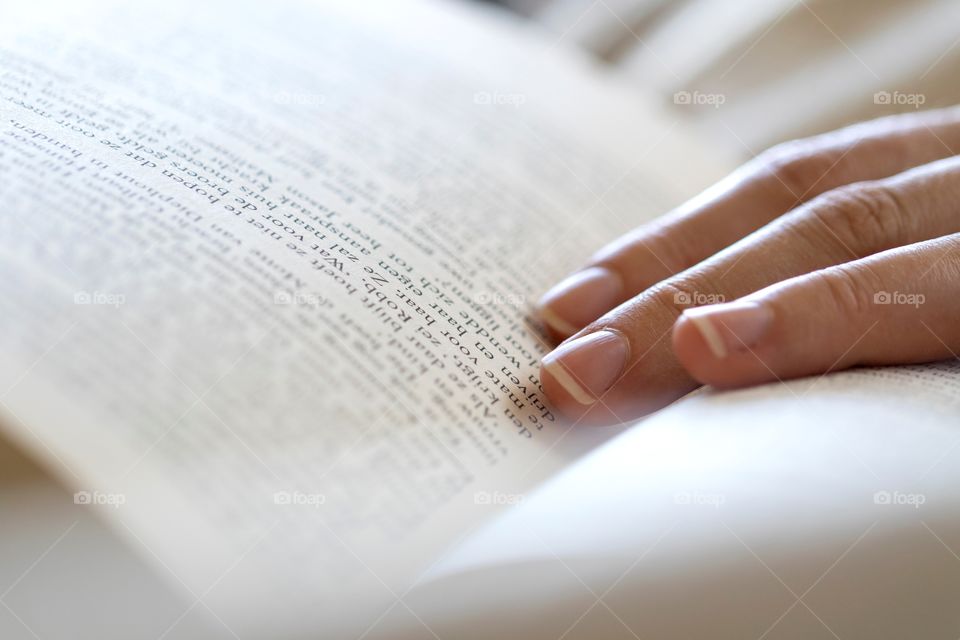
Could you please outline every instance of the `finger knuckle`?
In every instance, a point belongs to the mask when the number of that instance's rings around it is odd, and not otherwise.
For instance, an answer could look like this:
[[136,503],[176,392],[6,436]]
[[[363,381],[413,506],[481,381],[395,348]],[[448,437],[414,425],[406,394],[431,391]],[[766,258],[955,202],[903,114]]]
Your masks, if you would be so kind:
[[835,170],[836,160],[831,152],[812,149],[809,141],[793,141],[775,146],[762,154],[759,159],[762,167],[799,201],[803,201],[810,192],[830,174]]
[[[630,282],[643,284],[644,288],[660,280],[689,267],[705,257],[702,251],[695,248],[694,240],[689,233],[684,233],[682,229],[672,228],[657,221],[636,228],[592,254],[590,265],[602,266],[617,271]],[[647,281],[649,277],[655,277],[655,280]],[[637,268],[636,264],[641,264],[643,268]]]
[[833,310],[841,317],[853,319],[867,316],[874,307],[874,293],[882,288],[876,278],[869,270],[853,266],[848,264],[835,267],[812,274],[827,296],[827,303],[833,306]]
[[904,236],[903,205],[895,189],[881,183],[861,183],[838,188],[819,197],[807,210],[812,223],[820,226],[834,241],[842,244],[844,248],[854,252],[859,257],[901,244]]
[[642,250],[652,256],[655,262],[663,267],[667,273],[676,273],[694,264],[703,257],[691,245],[689,235],[672,228],[651,225],[647,228],[642,240]]
[[653,345],[662,338],[666,330],[671,327],[683,310],[683,305],[676,304],[676,295],[682,291],[661,283],[647,290],[629,302],[606,314],[591,325],[593,330],[606,329],[615,329],[631,336],[631,341],[637,344]]
[[953,234],[907,246],[899,254],[916,262],[910,266],[904,261],[904,269],[912,268],[923,274],[923,280],[930,290],[938,290],[937,283],[943,283],[939,288],[943,290],[952,290],[955,283],[960,282],[960,233]]

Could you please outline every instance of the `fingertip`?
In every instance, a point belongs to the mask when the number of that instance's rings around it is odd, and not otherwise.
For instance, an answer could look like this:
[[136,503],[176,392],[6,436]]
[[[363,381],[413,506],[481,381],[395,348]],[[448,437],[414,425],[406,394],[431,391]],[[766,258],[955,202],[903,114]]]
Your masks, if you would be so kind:
[[581,329],[569,322],[557,312],[550,307],[541,304],[538,309],[538,313],[541,320],[551,336],[556,342],[560,342],[577,333]]
[[701,383],[720,388],[737,387],[764,381],[775,375],[757,356],[757,349],[770,347],[759,345],[768,335],[774,316],[768,306],[752,301],[733,302],[686,309],[675,322],[671,336],[674,355],[690,376]]
[[610,424],[621,421],[605,402],[605,395],[618,379],[624,369],[629,358],[629,343],[618,331],[600,330],[564,343],[541,360],[540,380],[547,397],[563,416],[579,423],[594,424]]
[[706,338],[689,315],[683,313],[676,320],[672,330],[671,338],[674,355],[690,376],[702,384],[714,385],[718,380],[715,364],[716,358],[708,343]]
[[620,276],[613,270],[600,266],[594,266],[579,271],[569,276],[549,290],[539,301],[538,308],[540,318],[555,337],[561,340],[570,337],[617,305],[624,295],[624,285]]
[[571,421],[578,425],[583,422],[591,407],[575,400],[564,385],[559,381],[550,368],[541,363],[540,374],[540,382],[546,396],[551,405],[564,420]]
[[540,374],[540,381],[547,399],[563,418],[575,421],[579,421],[589,409],[589,405],[578,402],[568,389],[560,380],[556,374],[556,369],[541,361]]

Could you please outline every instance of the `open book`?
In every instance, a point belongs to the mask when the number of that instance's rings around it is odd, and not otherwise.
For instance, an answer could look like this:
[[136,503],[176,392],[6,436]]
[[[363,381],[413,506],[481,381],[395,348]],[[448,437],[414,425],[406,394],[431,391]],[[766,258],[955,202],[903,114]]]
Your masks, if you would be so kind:
[[[572,429],[551,410],[538,387],[537,362],[548,347],[529,313],[537,294],[607,240],[693,196],[734,166],[723,154],[686,137],[682,123],[562,46],[489,12],[445,3],[259,3],[255,6],[177,1],[151,3],[37,2],[11,9],[0,27],[0,265],[2,430],[145,551],[160,572],[198,597],[225,627],[246,638],[400,637],[389,613],[426,582],[534,561],[546,535],[568,559],[657,539],[679,515],[754,491],[723,525],[736,531],[778,531],[785,518],[755,508],[791,500],[801,515],[803,491],[841,484],[847,497],[930,463],[923,496],[956,506],[959,484],[950,464],[960,390],[954,365],[868,371],[735,394],[697,394],[635,429]],[[484,608],[451,588],[433,624],[451,625],[457,638],[485,632],[470,620]],[[892,484],[872,488],[852,512],[837,502],[835,530],[857,526],[874,509],[874,491],[917,494],[920,489]],[[549,534],[519,535],[571,508],[571,495],[598,530],[563,519]],[[523,609],[546,610],[564,598],[548,597],[545,590],[511,594]],[[618,528],[618,514],[643,507],[645,521]],[[665,560],[647,578],[691,575]],[[430,637],[431,625],[414,613],[412,637]],[[958,528],[929,518],[946,545]],[[891,392],[906,387],[919,398],[907,408]],[[924,425],[920,435],[896,429],[905,420]],[[687,539],[670,549],[714,549]],[[807,522],[793,529],[809,537],[816,528]],[[619,529],[617,541],[595,535]],[[869,448],[886,437],[894,447]]]

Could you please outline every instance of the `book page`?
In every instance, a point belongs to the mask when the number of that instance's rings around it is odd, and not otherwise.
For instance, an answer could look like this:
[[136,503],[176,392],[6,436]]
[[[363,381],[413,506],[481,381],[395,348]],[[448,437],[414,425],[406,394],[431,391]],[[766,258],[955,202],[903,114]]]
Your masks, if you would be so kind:
[[[960,587],[960,521],[956,518],[960,497],[960,362],[951,361],[924,365],[861,369],[726,392],[703,390],[663,410],[574,463],[527,496],[524,505],[491,521],[437,564],[406,602],[440,637],[607,638],[861,638],[950,637],[960,617],[950,598]],[[398,616],[390,635],[373,637],[416,638],[421,623]],[[472,602],[469,610],[453,614],[438,605],[447,599]],[[495,586],[507,581],[526,594],[522,601]]]
[[570,431],[544,401],[537,379],[537,360],[547,349],[529,315],[537,294],[612,236],[671,207],[717,178],[726,165],[683,136],[671,121],[561,47],[490,14],[445,4],[363,3],[364,10],[323,3],[236,7],[231,3],[36,3],[15,10],[0,30],[0,215],[1,408],[3,429],[134,541],[176,585],[187,589],[227,627],[289,635],[342,627],[363,633],[451,543],[614,431]]

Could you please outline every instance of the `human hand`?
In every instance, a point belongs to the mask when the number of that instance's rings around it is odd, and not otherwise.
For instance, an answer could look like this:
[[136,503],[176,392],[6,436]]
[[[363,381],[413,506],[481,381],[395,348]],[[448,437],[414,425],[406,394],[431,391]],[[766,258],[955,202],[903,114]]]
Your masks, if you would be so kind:
[[664,406],[702,384],[730,388],[827,372],[859,365],[914,363],[956,357],[960,350],[960,160],[960,108],[882,118],[809,139],[787,143],[768,150],[701,195],[661,219],[642,226],[598,252],[585,267],[551,289],[541,301],[541,317],[558,339],[567,339],[542,360],[541,381],[548,396],[562,413],[582,423],[607,424],[631,420]]

